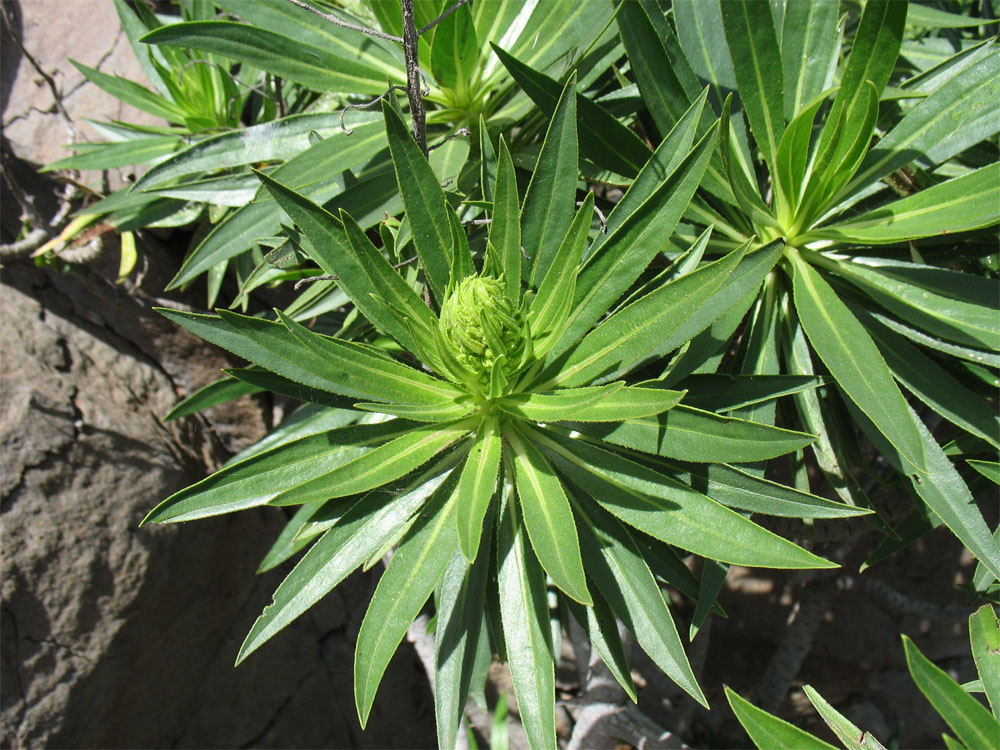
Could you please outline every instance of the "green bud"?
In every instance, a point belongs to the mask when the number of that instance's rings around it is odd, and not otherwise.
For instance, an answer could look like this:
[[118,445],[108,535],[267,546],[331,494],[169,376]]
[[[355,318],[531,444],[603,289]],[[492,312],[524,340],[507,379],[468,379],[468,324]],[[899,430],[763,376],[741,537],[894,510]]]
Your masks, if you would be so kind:
[[495,362],[502,357],[501,370],[509,378],[516,374],[523,364],[527,347],[527,331],[519,306],[507,296],[504,281],[487,276],[471,276],[462,280],[443,303],[440,318],[440,331],[450,354],[472,380],[483,386],[487,385]]

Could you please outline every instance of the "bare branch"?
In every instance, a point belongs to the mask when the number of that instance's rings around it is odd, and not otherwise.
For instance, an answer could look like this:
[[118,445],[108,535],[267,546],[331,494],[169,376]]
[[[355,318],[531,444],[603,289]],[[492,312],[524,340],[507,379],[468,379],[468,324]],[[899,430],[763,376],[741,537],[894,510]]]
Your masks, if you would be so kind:
[[417,31],[418,36],[429,30],[442,21],[468,2],[468,0],[458,0],[439,16],[435,19]]
[[419,38],[414,19],[414,0],[401,0],[403,12],[403,49],[407,72],[407,92],[409,101],[413,132],[416,142],[426,157],[428,153],[426,138],[425,111],[421,91],[421,78],[418,57],[418,44]]
[[344,117],[348,109],[365,109],[371,107],[380,102],[395,91],[405,91],[406,87],[399,85],[391,85],[387,91],[368,102],[357,104],[346,104],[340,113],[340,124],[342,131],[347,135],[353,134],[353,129],[347,128],[344,122]]
[[312,7],[301,0],[286,0],[292,4],[308,11],[320,17],[329,22],[339,26],[371,36],[399,43],[403,42],[403,39],[365,26],[350,23],[342,20],[334,15],[324,13]]

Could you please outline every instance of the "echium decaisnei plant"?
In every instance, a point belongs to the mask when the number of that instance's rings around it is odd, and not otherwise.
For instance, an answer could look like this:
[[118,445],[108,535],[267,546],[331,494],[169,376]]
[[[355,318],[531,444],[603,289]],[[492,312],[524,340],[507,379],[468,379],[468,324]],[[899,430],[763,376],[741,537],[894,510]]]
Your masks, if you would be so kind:
[[[696,236],[705,225],[715,228],[708,252],[726,252],[752,238],[753,246],[781,242],[782,250],[758,291],[741,300],[664,369],[664,387],[688,388],[691,397],[735,378],[822,376],[826,384],[791,396],[796,409],[780,412],[773,403],[728,411],[733,415],[798,428],[818,436],[809,449],[820,472],[809,472],[805,454],[796,458],[800,486],[835,492],[843,501],[868,508],[890,494],[909,494],[915,500],[911,514],[871,517],[889,538],[870,559],[870,563],[943,522],[982,563],[974,586],[981,592],[1000,576],[1000,550],[973,497],[986,483],[976,470],[995,473],[1000,426],[995,410],[1000,354],[996,226],[1000,221],[1000,166],[995,137],[1000,127],[1000,56],[994,22],[948,14],[923,5],[873,0],[842,18],[837,1],[762,3],[749,0],[676,0],[668,17],[651,4],[624,1],[616,18],[631,67],[653,123],[663,134],[673,127],[706,80],[713,85],[712,104],[721,116],[720,148],[684,218],[679,236]],[[906,59],[920,59],[920,39],[945,27],[957,51],[916,73]],[[857,450],[860,431],[873,449]]]
[[593,195],[588,192],[575,214],[578,155],[575,83],[569,82],[560,99],[522,201],[508,149],[501,138],[488,233],[470,237],[396,109],[384,104],[387,137],[425,283],[408,282],[344,211],[337,217],[263,174],[262,182],[303,233],[305,250],[340,286],[366,318],[396,344],[382,348],[322,335],[279,313],[276,322],[222,311],[217,316],[164,311],[171,319],[252,362],[235,376],[320,404],[346,406],[355,423],[333,429],[296,430],[163,502],[147,517],[149,522],[184,521],[261,505],[302,505],[268,558],[268,567],[311,544],[253,627],[238,656],[245,658],[359,567],[375,565],[395,548],[360,628],[355,663],[355,694],[361,722],[366,721],[384,670],[409,626],[432,596],[436,616],[436,707],[440,746],[452,748],[467,696],[494,654],[508,661],[522,720],[533,748],[555,747],[554,629],[550,625],[549,593],[558,594],[560,617],[576,617],[624,689],[636,696],[615,620],[620,619],[657,665],[698,702],[705,703],[660,586],[665,581],[704,603],[700,618],[709,614],[717,588],[704,592],[678,555],[681,550],[726,563],[783,568],[827,567],[831,564],[755,524],[744,511],[799,517],[853,516],[863,511],[776,484],[726,464],[768,459],[806,445],[813,437],[683,406],[684,393],[644,382],[643,364],[682,345],[713,322],[728,303],[756,288],[782,248],[776,243],[752,251],[747,243],[709,265],[682,264],[624,304],[636,279],[663,248],[701,179],[717,140],[715,126],[695,143],[694,128],[704,110],[704,97],[694,104],[608,219],[607,234],[593,233]]

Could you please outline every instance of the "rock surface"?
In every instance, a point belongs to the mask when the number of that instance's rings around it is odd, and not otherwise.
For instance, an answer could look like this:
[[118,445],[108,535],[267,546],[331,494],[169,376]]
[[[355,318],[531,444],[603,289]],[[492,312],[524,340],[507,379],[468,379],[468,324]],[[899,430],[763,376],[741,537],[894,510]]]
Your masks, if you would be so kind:
[[[236,669],[232,667],[242,639],[288,568],[256,576],[257,563],[283,526],[282,510],[266,509],[186,525],[138,528],[142,518],[159,500],[194,481],[263,434],[272,418],[267,402],[246,398],[202,416],[165,424],[160,419],[179,398],[212,381],[230,361],[150,311],[183,250],[166,247],[164,256],[149,251],[141,287],[114,285],[116,255],[107,251],[95,266],[60,275],[21,259],[4,267],[0,279],[0,595],[0,747],[420,747],[434,744],[433,711],[425,676],[413,653],[404,647],[391,664],[365,733],[357,723],[352,688],[354,640],[375,582],[372,575],[357,575]],[[88,84],[65,60],[68,56],[103,71],[142,79],[109,0],[2,0],[2,10],[40,68],[52,78],[81,140],[95,135],[80,118],[145,120]],[[70,133],[45,79],[13,43],[5,21],[2,50],[4,167],[46,207],[59,186],[38,181],[26,163],[40,165],[63,156]],[[4,206],[2,242],[16,235],[16,206]]]

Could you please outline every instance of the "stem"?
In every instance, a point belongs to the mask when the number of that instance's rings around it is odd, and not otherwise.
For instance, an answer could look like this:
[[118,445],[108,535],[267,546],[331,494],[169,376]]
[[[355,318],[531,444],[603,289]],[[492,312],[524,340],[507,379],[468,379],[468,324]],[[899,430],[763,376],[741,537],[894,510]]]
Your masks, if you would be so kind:
[[350,23],[343,21],[334,15],[324,13],[312,7],[301,0],[286,0],[292,4],[308,11],[320,17],[329,22],[347,29],[358,31],[365,34],[395,42],[399,42],[404,41],[400,38],[365,26]]
[[414,15],[414,0],[402,0],[403,22],[403,36],[402,41],[407,74],[407,88],[414,138],[426,157],[428,153],[426,137],[425,113],[421,90],[421,82],[418,57],[418,47],[419,35],[415,26]]

